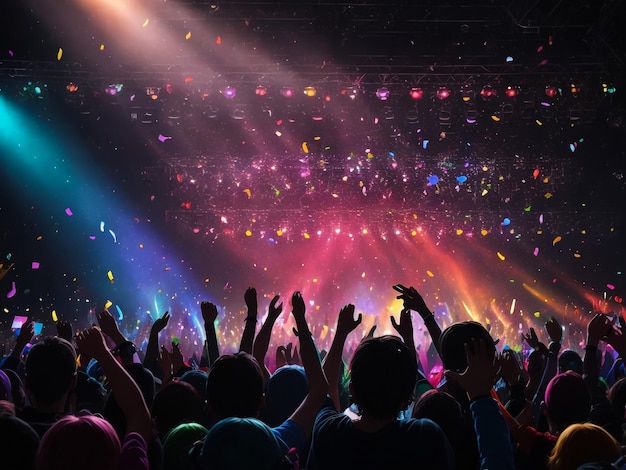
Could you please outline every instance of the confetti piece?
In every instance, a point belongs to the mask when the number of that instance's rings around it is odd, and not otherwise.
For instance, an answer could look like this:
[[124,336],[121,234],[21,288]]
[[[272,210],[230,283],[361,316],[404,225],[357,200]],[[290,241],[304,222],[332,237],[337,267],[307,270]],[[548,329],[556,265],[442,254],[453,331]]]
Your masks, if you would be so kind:
[[534,256],[538,256],[539,252],[539,248],[537,247],[536,246],[533,252]]
[[537,119],[536,121],[535,119],[535,121],[537,125],[542,126],[543,124],[541,121]]
[[615,296],[614,299],[617,303],[622,303],[623,299],[623,298],[619,296]]
[[104,306],[105,309],[109,309],[113,304],[110,300],[107,300]]
[[73,216],[73,213],[71,209],[66,207],[65,212],[68,216]]
[[124,319],[123,313],[120,307],[116,304],[115,306],[118,313],[118,320],[120,321]]
[[510,225],[511,221],[509,218],[504,218],[502,222],[502,225],[506,226]]
[[217,36],[216,40],[216,44],[219,45],[223,44],[222,43],[222,41],[221,36]]
[[615,288],[615,286],[611,284],[608,284],[606,285],[609,290],[614,290]]
[[61,48],[59,48],[57,54],[57,60],[60,61],[62,57],[63,53],[63,49]]
[[247,196],[249,200],[251,197],[251,190],[248,188],[244,189],[243,191]]
[[570,143],[569,146],[570,149],[572,153],[575,152],[576,148],[576,145],[574,143]]
[[31,269],[35,270],[39,269],[40,265],[40,263],[35,261],[31,263]]
[[506,60],[507,63],[513,62],[513,60],[514,60],[512,56],[507,56],[505,60]]
[[481,196],[483,196],[483,197],[487,195],[489,191],[487,189],[483,189],[483,192],[482,190]]
[[147,18],[144,22],[142,26],[142,27],[146,27],[149,23],[149,18]]
[[562,237],[560,236],[558,236],[554,238],[552,243],[553,245],[554,246],[562,240]]
[[113,232],[113,231],[109,229],[109,232],[112,237],[114,241],[114,243],[117,243],[117,240],[115,232]]
[[107,273],[107,275],[109,279],[111,282],[112,284],[114,281],[114,277],[112,271],[109,270]]
[[429,140],[428,139],[424,139],[422,143],[423,150],[424,149],[426,149],[429,143]]
[[308,146],[306,141],[302,143],[302,149],[304,152],[308,154],[309,152]]
[[53,323],[54,322],[58,322],[58,318],[56,310],[52,310],[51,315]]
[[187,40],[189,40],[191,38],[192,34],[190,31],[186,33],[185,38]]
[[463,234],[463,230],[461,229],[457,229],[456,232],[457,235],[461,235]]
[[482,229],[481,232],[480,232],[482,236],[486,236],[488,233],[489,232],[485,229]]
[[539,217],[539,223],[542,224],[543,224],[544,218],[543,214],[542,213]]
[[35,322],[34,325],[34,333],[35,335],[39,335],[42,333],[43,327],[43,323],[37,322]]
[[99,48],[100,51],[104,51],[105,49],[105,45],[103,44],[101,44]]
[[467,181],[467,176],[462,175],[457,177],[457,181],[460,185],[461,184]]
[[427,178],[429,185],[436,185],[439,181],[439,177],[436,175],[431,175]]
[[502,119],[501,118],[495,115],[492,115],[491,118],[493,121],[498,122]]
[[162,143],[168,140],[170,140],[173,138],[170,136],[165,136],[161,134],[159,134],[158,139]]
[[576,258],[580,258],[583,256],[578,252],[576,252],[572,255]]
[[538,311],[535,311],[533,315],[537,318],[539,318],[541,315],[542,314]]
[[14,281],[12,281],[12,285],[11,289],[6,295],[7,298],[11,298],[15,296],[16,292],[16,285]]
[[539,169],[535,169],[533,172],[533,176],[534,180],[535,178],[536,180],[540,173],[540,170]]
[[428,276],[432,278],[433,276],[434,278],[434,274],[429,270],[426,271],[426,272]]
[[497,255],[500,260],[504,261],[506,259],[504,255],[502,253],[498,252],[497,251]]
[[513,313],[515,309],[516,301],[515,297],[514,299],[512,299],[511,307],[510,308],[510,314],[514,314]]

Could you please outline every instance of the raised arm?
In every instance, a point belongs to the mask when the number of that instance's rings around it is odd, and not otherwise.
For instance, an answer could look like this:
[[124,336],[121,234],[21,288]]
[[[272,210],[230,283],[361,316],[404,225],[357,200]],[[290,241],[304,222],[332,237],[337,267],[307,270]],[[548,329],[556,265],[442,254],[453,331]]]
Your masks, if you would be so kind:
[[253,355],[263,370],[267,380],[270,374],[265,365],[265,359],[269,346],[273,327],[276,321],[282,312],[283,303],[277,304],[280,296],[276,294],[270,302],[268,309],[268,314],[255,339],[253,347]]
[[240,345],[240,352],[246,352],[252,355],[253,349],[253,345],[256,329],[256,325],[258,312],[257,293],[255,288],[249,287],[245,293],[244,298],[247,308],[247,315],[245,319],[245,325]]
[[343,306],[339,313],[335,335],[328,353],[324,359],[323,368],[328,384],[328,392],[337,411],[340,411],[339,389],[339,385],[341,370],[341,363],[343,359],[343,353],[345,342],[349,334],[361,324],[362,318],[361,312],[356,319],[354,318],[355,306],[351,304]]
[[401,311],[399,324],[392,315],[390,318],[393,327],[403,340],[403,341],[409,348],[413,353],[416,359],[416,362],[420,363],[419,362],[416,352],[414,338],[414,331],[413,327],[411,313],[411,309],[406,308]]
[[400,293],[397,297],[397,299],[402,299],[404,304],[404,309],[407,309],[415,311],[421,316],[426,327],[431,337],[432,341],[440,356],[441,356],[439,348],[439,340],[442,331],[438,324],[433,314],[427,306],[424,300],[414,287],[408,287],[398,284],[393,286],[393,289]]
[[297,328],[300,345],[300,353],[303,367],[304,367],[309,385],[309,390],[303,401],[293,414],[290,419],[298,423],[308,438],[310,436],[316,416],[323,402],[328,390],[328,384],[321,365],[318,353],[317,348],[314,342],[305,317],[305,304],[300,292],[295,292],[292,297],[292,312]]
[[599,362],[597,358],[598,345],[600,340],[608,335],[612,328],[612,323],[608,317],[601,313],[596,313],[592,319],[587,323],[587,339],[583,361],[584,375],[587,382],[592,385],[594,390],[599,378]]
[[170,317],[169,312],[166,311],[163,315],[156,320],[151,327],[148,344],[146,348],[146,351],[143,363],[144,367],[148,369],[155,375],[162,378],[162,374],[159,373],[160,369],[158,365],[159,353],[159,344],[158,335],[168,324]]
[[215,324],[218,314],[216,305],[207,301],[203,301],[201,304],[201,311],[204,322],[204,324],[206,339],[207,354],[209,367],[211,367],[215,361],[219,356],[219,347],[216,333]]
[[87,354],[97,360],[103,368],[105,372],[116,400],[123,412],[126,419],[126,433],[135,432],[142,436],[147,446],[152,437],[152,428],[151,417],[142,394],[135,382],[110,352],[99,329],[94,327],[80,332],[76,336],[76,342],[78,350]]

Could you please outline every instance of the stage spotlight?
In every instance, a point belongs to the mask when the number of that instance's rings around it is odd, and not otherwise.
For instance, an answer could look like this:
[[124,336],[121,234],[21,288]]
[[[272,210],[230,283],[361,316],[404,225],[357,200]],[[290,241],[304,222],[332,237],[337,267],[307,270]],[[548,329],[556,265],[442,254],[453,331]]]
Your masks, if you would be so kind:
[[384,87],[379,87],[376,92],[376,96],[379,100],[384,101],[385,101],[389,98],[390,94],[390,92],[388,88]]
[[70,82],[66,87],[67,91],[71,93],[77,92],[79,88],[77,85],[72,82]]
[[608,94],[612,94],[616,92],[616,87],[612,84],[606,83],[602,83],[602,89],[603,93]]
[[228,86],[222,91],[222,93],[226,99],[231,99],[235,98],[236,94],[236,90],[234,87]]
[[285,97],[287,98],[291,98],[294,96],[294,92],[293,88],[289,87],[284,87],[280,90],[280,94]]
[[315,96],[317,92],[314,86],[308,86],[306,87],[305,87],[303,92],[305,96],[309,97],[313,97]]
[[123,84],[110,84],[104,89],[105,93],[110,95],[113,96],[121,92],[123,88]]
[[581,86],[576,84],[572,82],[570,85],[570,93],[573,95],[571,96],[577,97],[581,91]]
[[495,97],[497,96],[497,90],[495,89],[490,85],[486,85],[481,89],[480,94],[482,99],[486,101],[490,100]]
[[417,100],[421,100],[423,97],[424,92],[423,91],[421,88],[417,87],[412,87],[409,93],[412,99]]
[[447,87],[443,86],[442,85],[437,91],[436,95],[438,99],[443,100],[444,100],[450,97],[451,93],[449,89]]
[[505,95],[510,98],[514,98],[515,97],[519,94],[519,90],[517,87],[509,86],[508,86],[505,91]]
[[260,85],[256,87],[255,91],[255,95],[260,96],[266,96],[267,92],[267,88],[261,85]]
[[359,93],[359,88],[356,86],[351,86],[344,88],[340,91],[343,96],[346,96],[352,100],[355,100]]
[[554,86],[551,85],[547,85],[545,89],[545,95],[548,97],[553,98],[557,96],[559,92],[558,88]]

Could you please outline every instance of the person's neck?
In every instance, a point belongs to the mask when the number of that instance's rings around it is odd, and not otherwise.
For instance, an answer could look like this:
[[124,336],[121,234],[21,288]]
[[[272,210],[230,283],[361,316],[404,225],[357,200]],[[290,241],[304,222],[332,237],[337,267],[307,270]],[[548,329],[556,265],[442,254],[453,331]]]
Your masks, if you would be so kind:
[[354,425],[356,429],[365,432],[376,432],[388,426],[391,422],[395,421],[395,417],[379,418],[372,418],[364,415],[359,418],[353,420]]

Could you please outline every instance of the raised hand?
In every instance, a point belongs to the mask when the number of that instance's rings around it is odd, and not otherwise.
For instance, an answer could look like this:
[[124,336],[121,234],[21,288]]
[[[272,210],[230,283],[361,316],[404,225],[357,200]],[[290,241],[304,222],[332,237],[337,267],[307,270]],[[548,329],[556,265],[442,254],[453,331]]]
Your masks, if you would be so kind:
[[468,365],[466,369],[463,373],[459,373],[449,370],[444,371],[447,377],[456,381],[465,389],[471,401],[476,397],[489,396],[498,372],[498,365],[494,358],[489,357],[488,350],[484,340],[478,340],[471,338],[471,349],[469,344],[465,342],[464,347]]
[[300,292],[296,291],[292,296],[291,302],[292,306],[292,313],[295,319],[298,320],[298,318],[303,319],[306,311],[305,303]]
[[170,315],[168,311],[166,311],[163,315],[155,320],[152,326],[151,331],[152,334],[157,334],[164,329],[167,325],[169,321],[170,317]]
[[600,313],[596,313],[588,323],[587,326],[587,345],[593,346],[597,346],[600,340],[606,337],[611,331],[613,327],[612,321],[604,314]]
[[176,373],[182,368],[184,364],[184,360],[179,344],[172,341],[172,350],[171,354],[172,368],[174,373]]
[[211,302],[207,301],[201,301],[201,311],[202,317],[205,323],[211,325],[216,321],[218,314],[217,306]]
[[161,350],[158,356],[157,361],[164,375],[164,379],[169,379],[172,374],[172,355],[163,344]]
[[283,307],[283,303],[277,304],[280,297],[279,295],[275,295],[270,302],[268,309],[268,320],[271,320],[273,323],[279,317],[282,312]]
[[340,334],[346,336],[360,325],[362,321],[362,313],[360,313],[356,319],[354,318],[355,306],[351,304],[343,306],[339,313],[337,324],[337,329],[336,334],[339,335]]
[[408,339],[413,339],[413,327],[411,315],[411,310],[406,308],[401,311],[400,317],[400,321],[401,322],[397,323],[393,315],[390,318],[392,325],[396,331],[403,339],[406,343]]
[[366,338],[373,338],[376,330],[377,326],[375,323],[370,329],[367,334]]
[[34,333],[34,321],[29,321],[31,322],[26,322],[21,326],[20,331],[16,340],[16,344],[12,351],[11,356],[19,358],[26,345],[33,339]]
[[425,318],[432,314],[426,304],[422,297],[414,287],[407,287],[400,284],[396,284],[392,288],[401,294],[396,297],[398,299],[402,299],[404,304],[404,309],[409,309],[418,312],[422,318]]
[[532,349],[538,350],[540,345],[540,342],[534,329],[534,328],[531,327],[528,332],[527,334],[522,335],[523,338]]
[[94,358],[99,361],[100,361],[107,355],[111,354],[106,344],[103,336],[99,328],[94,327],[80,331],[76,334],[75,339],[77,347],[81,354]]
[[551,340],[556,343],[561,343],[563,332],[562,328],[557,319],[553,316],[545,323],[545,328]]
[[117,322],[113,316],[109,311],[105,309],[97,315],[98,322],[101,330],[104,334],[111,338],[116,344],[120,344],[121,342],[125,341],[125,338],[121,332],[117,323]]
[[522,380],[522,372],[518,361],[513,351],[507,349],[502,352],[498,359],[500,368],[500,372],[502,377],[508,385],[512,385],[519,384]]
[[255,288],[251,287],[249,287],[246,291],[244,295],[244,299],[247,307],[249,311],[253,311],[256,312],[258,306],[257,299],[257,292]]
[[60,320],[56,322],[57,336],[66,340],[72,344],[73,338],[73,330],[72,325],[68,321],[64,320]]

